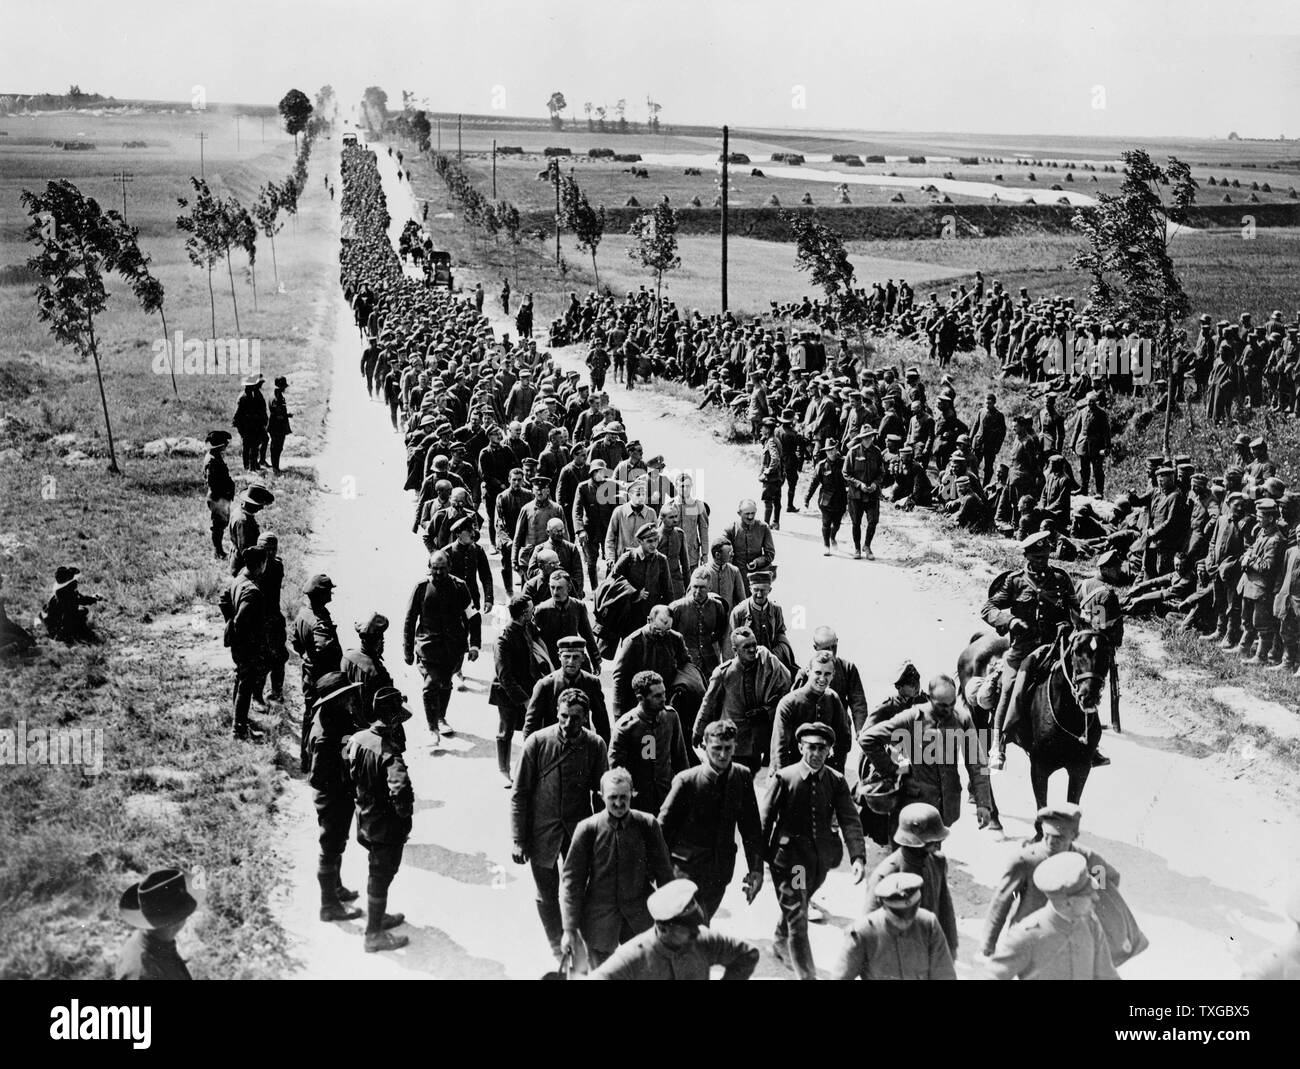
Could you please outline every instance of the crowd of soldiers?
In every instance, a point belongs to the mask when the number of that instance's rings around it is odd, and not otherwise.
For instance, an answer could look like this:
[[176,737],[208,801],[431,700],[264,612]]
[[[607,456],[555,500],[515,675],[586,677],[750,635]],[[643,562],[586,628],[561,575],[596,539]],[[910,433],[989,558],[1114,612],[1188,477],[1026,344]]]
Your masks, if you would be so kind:
[[[430,558],[405,607],[402,656],[420,670],[425,721],[435,746],[453,732],[448,713],[465,665],[483,652],[485,618],[496,622],[490,702],[498,709],[497,768],[508,796],[514,860],[531,868],[541,929],[560,967],[600,978],[701,978],[713,964],[742,979],[758,967],[760,950],[708,928],[741,861],[744,898],[752,904],[769,873],[781,914],[771,952],[800,979],[817,977],[807,926],[822,911],[815,896],[845,855],[867,891],[862,918],[848,930],[831,975],[846,978],[953,978],[958,933],[940,845],[963,810],[960,765],[979,826],[998,829],[983,746],[941,747],[939,759],[899,751],[899,734],[972,733],[971,708],[997,706],[1000,725],[1023,658],[1073,618],[1119,627],[1116,593],[1131,553],[1158,579],[1168,527],[1159,525],[1174,485],[1208,513],[1203,474],[1153,464],[1151,492],[1103,521],[1099,507],[1072,518],[1069,495],[1080,488],[1062,457],[1066,421],[1048,401],[1037,420],[1016,420],[1011,464],[993,472],[1007,427],[992,395],[970,429],[956,417],[951,381],[941,384],[933,418],[918,369],[874,375],[843,355],[829,362],[819,332],[805,332],[784,370],[758,326],[715,325],[691,358],[690,330],[647,338],[649,295],[571,302],[569,329],[590,341],[588,382],[560,370],[532,338],[498,340],[482,311],[482,288],[468,301],[405,276],[387,235],[389,217],[372,153],[344,146],[342,208],[355,222],[342,246],[340,279],[362,338],[361,376],[407,446],[406,489],[416,494],[413,527]],[[774,592],[782,502],[792,511],[803,464],[790,465],[808,441],[821,443],[804,507],[817,494],[827,554],[848,511],[856,556],[870,560],[881,495],[900,507],[961,503],[973,488],[996,487],[987,509],[1023,540],[1027,567],[999,577],[983,615],[1013,641],[998,677],[960,695],[953,679],[900,665],[892,693],[873,706],[831,627],[815,628],[811,657],[796,655]],[[357,624],[357,648],[344,652],[328,608],[334,582],[320,574],[309,580],[291,641],[302,662],[302,760],[320,821],[320,919],[331,922],[361,916],[339,875],[352,820],[369,858],[365,950],[384,952],[407,944],[386,901],[411,829],[414,796],[403,755],[409,709],[382,660],[388,619],[377,611]],[[1118,891],[1119,873],[1076,841],[1081,817],[1076,806],[1050,806],[1037,813],[1042,838],[1017,849],[989,908],[980,962],[996,978],[1106,978],[1147,943]],[[664,456],[647,455],[604,390],[607,368],[630,389],[640,373],[702,377],[706,404],[737,358],[750,389],[745,405],[764,450],[760,502],[746,498],[720,534],[688,473],[668,474]],[[256,738],[249,707],[282,700],[287,637],[275,536],[261,534],[256,516],[275,499],[260,482],[237,494],[222,457],[230,434],[211,432],[206,470],[215,554],[230,540],[234,579],[222,602],[236,671],[234,733]],[[1184,535],[1217,545],[1224,515],[1240,520],[1250,499],[1269,538],[1269,501],[1283,502],[1274,471],[1243,470],[1209,523],[1199,511]],[[1108,383],[1093,381],[1074,424],[1072,444],[1103,491]],[[1218,583],[1211,601],[1226,640],[1236,619],[1263,635],[1259,593],[1241,593],[1212,556]],[[1044,580],[1048,555],[1100,553],[1101,575],[1063,592]],[[256,472],[264,447],[254,422],[244,442],[246,467]],[[868,873],[866,840],[897,849]],[[860,761],[854,787],[844,773],[855,740]]]
[[[508,789],[514,859],[532,870],[541,929],[560,965],[608,978],[696,977],[716,963],[737,979],[755,970],[759,951],[708,928],[733,877],[741,840],[744,896],[753,903],[769,873],[782,914],[772,953],[800,978],[816,977],[807,926],[825,877],[847,854],[855,879],[869,887],[863,920],[848,933],[836,976],[951,978],[956,933],[939,844],[962,809],[957,765],[902,768],[891,740],[914,722],[956,729],[970,726],[952,678],[936,675],[925,689],[915,665],[899,666],[894,693],[872,707],[832,628],[817,627],[810,658],[795,654],[775,589],[779,516],[759,520],[756,500],[741,500],[735,520],[717,535],[688,475],[668,476],[663,456],[647,456],[597,382],[562,373],[534,342],[498,341],[476,305],[404,277],[386,237],[388,218],[374,161],[365,149],[344,149],[343,207],[358,223],[343,253],[342,282],[364,341],[363,374],[369,394],[386,404],[407,448],[407,489],[417,495],[413,529],[429,553],[429,571],[407,603],[402,653],[422,673],[424,718],[435,745],[451,731],[450,708],[464,664],[482,652],[485,618],[497,622],[490,701],[498,710],[498,771]],[[1034,864],[998,905],[1000,929],[1015,902],[1014,926],[994,937],[989,972],[1007,976],[1114,976],[1114,963],[1141,949],[1130,930],[1115,934],[1092,911],[1098,892],[1091,872]],[[309,760],[322,826],[322,919],[348,914],[335,879],[339,824],[324,813],[354,800],[328,789],[337,779],[360,797],[354,775],[330,772],[342,736],[363,722],[384,725],[403,717],[345,676],[315,682],[316,714]],[[980,824],[991,823],[986,755],[960,748]],[[390,804],[409,832],[410,783],[389,769]],[[863,756],[859,790],[843,775],[854,738]],[[866,838],[898,849],[869,874]],[[1077,812],[1053,809],[1042,818],[1077,829]],[[405,733],[390,729],[382,743],[398,761]]]
[[[1294,412],[1300,311],[1289,324],[1277,310],[1261,328],[1244,312],[1236,325],[1202,314],[1195,342],[1180,331],[1165,366],[1135,376],[1136,362],[1107,355],[1131,352],[1133,323],[1105,324],[1075,310],[1071,299],[1017,297],[978,274],[974,283],[917,306],[910,286],[879,283],[858,295],[871,330],[909,336],[908,323],[921,324],[941,374],[929,390],[919,367],[879,366],[849,349],[849,328],[861,319],[821,301],[773,308],[773,322],[681,313],[648,293],[571,295],[560,333],[586,345],[593,384],[612,366],[617,380],[628,381],[638,374],[675,377],[700,388],[702,408],[716,404],[745,419],[761,449],[760,492],[765,522],[779,530],[782,511],[792,512],[809,462],[803,509],[817,499],[825,555],[838,553],[841,526],[849,518],[854,558],[870,559],[882,499],[900,509],[931,508],[961,529],[1024,539],[1040,531],[1051,535],[1050,554],[1068,562],[1096,557],[1102,578],[1118,591],[1129,616],[1183,614],[1184,624],[1255,664],[1300,671],[1300,551],[1294,546],[1300,495],[1288,489],[1262,435],[1237,434],[1232,455],[1196,464],[1190,455],[1149,456],[1146,485],[1108,500],[1104,495],[1117,400],[1144,392],[1147,413],[1162,408],[1167,396],[1179,404],[1203,398],[1211,424],[1260,408]],[[956,338],[984,348],[1006,372],[1038,383],[1042,408],[1006,416],[993,393],[963,419],[952,375],[942,373],[952,354],[935,324],[952,321]],[[815,324],[787,340],[776,318]],[[828,353],[822,331],[840,331],[839,351]]]

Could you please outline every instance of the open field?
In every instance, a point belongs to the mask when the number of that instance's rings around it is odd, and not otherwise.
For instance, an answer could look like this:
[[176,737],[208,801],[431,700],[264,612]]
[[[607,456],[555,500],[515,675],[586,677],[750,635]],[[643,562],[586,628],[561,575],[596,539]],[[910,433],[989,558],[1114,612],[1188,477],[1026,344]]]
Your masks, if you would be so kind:
[[[284,942],[267,906],[279,874],[271,825],[297,744],[248,746],[229,739],[229,656],[222,648],[217,596],[229,578],[228,562],[212,560],[200,456],[144,456],[144,442],[228,427],[239,390],[237,376],[178,375],[179,400],[151,364],[162,324],[138,311],[125,287],[113,280],[108,308],[96,323],[121,476],[106,475],[107,446],[93,366],[55,343],[36,318],[30,284],[0,287],[0,331],[7,340],[0,363],[0,502],[5,600],[12,618],[30,628],[60,564],[80,565],[83,590],[105,597],[95,611],[104,647],[61,647],[39,635],[37,656],[4,671],[0,722],[103,729],[105,770],[98,777],[55,767],[0,768],[6,805],[0,820],[0,976],[104,977],[124,934],[115,906],[122,889],[150,869],[174,864],[216,875],[200,924],[181,936],[181,956],[196,958],[196,976],[271,976],[283,968]],[[207,277],[187,261],[175,222],[190,173],[199,171],[197,143],[184,140],[203,121],[187,116],[143,115],[97,122],[84,116],[2,120],[46,140],[75,137],[97,143],[97,152],[78,153],[0,142],[0,265],[21,264],[29,254],[19,193],[65,175],[108,207],[121,207],[113,170],[132,169],[127,215],[166,290],[167,327],[192,338],[210,336]],[[243,336],[258,339],[265,376],[288,374],[295,436],[286,447],[286,473],[272,483],[277,502],[264,513],[263,529],[277,531],[286,565],[286,607],[290,615],[302,584],[302,553],[316,480],[305,463],[321,441],[328,368],[315,366],[323,344],[318,302],[334,292],[335,223],[320,178],[331,152],[324,140],[316,145],[299,217],[276,237],[281,293],[274,292],[270,248],[259,241],[258,310],[241,262],[234,273]],[[248,201],[259,183],[282,180],[293,167],[292,140],[245,141],[236,157],[233,130],[206,143],[206,174],[215,192]],[[235,336],[225,266],[214,276],[218,335]],[[235,445],[230,464],[238,486],[246,483]],[[124,140],[146,140],[149,150],[123,150]],[[267,736],[277,743],[288,727],[279,722]]]

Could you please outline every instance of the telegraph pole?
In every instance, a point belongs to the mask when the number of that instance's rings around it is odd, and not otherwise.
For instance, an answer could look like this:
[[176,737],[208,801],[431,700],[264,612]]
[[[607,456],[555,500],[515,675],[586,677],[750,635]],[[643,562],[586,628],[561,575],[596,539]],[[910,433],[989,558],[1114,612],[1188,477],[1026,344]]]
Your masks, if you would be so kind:
[[494,202],[497,197],[496,166],[496,139],[493,139],[492,146],[492,193]]
[[561,241],[560,232],[561,226],[560,203],[560,170],[558,158],[552,158],[551,164],[553,168],[553,172],[555,191],[555,214],[556,236],[556,263],[558,268],[561,257]]
[[204,163],[204,143],[209,136],[204,132],[199,132],[194,135],[195,139],[199,140],[200,144],[201,170],[201,178],[205,178]]
[[728,178],[729,154],[729,128],[724,124],[723,131],[721,203],[721,308],[724,313],[728,310]]
[[126,219],[126,185],[134,180],[133,174],[125,171],[120,171],[113,174],[112,178],[121,185],[122,201],[122,215],[124,222]]
[[457,136],[458,140],[457,157],[458,161],[462,160],[462,115],[458,113],[457,122]]
[[436,118],[437,132],[437,151],[441,154],[441,122],[440,118]]

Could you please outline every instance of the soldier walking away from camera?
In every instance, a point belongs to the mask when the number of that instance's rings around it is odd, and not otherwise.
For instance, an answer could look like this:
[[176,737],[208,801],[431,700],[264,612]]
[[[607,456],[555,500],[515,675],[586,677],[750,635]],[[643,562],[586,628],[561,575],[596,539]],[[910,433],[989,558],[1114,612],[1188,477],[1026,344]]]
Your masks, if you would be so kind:
[[387,913],[388,892],[400,866],[404,848],[411,830],[414,805],[414,795],[403,754],[406,737],[401,725],[412,715],[405,707],[399,692],[386,690],[376,697],[374,719],[370,726],[353,734],[345,747],[345,769],[353,788],[356,803],[357,841],[369,852],[369,872],[367,884],[367,921],[364,946],[366,953],[399,949],[410,942],[406,935],[394,935],[390,930],[405,922],[403,913]]
[[865,876],[865,847],[860,820],[844,778],[825,762],[835,743],[835,732],[825,724],[803,724],[796,733],[801,761],[773,773],[761,807],[762,837],[781,914],[774,936],[774,954],[783,964],[794,969],[800,980],[817,979],[807,927],[809,902],[823,884],[829,871],[839,865],[843,855],[841,836],[851,858],[854,882],[859,884]]
[[135,930],[122,947],[115,968],[115,980],[192,980],[185,961],[180,957],[176,947],[176,938],[192,914],[197,910],[206,894],[199,880],[179,869],[167,868],[154,871],[124,892],[119,901],[119,911],[123,920]]
[[203,471],[207,494],[206,500],[210,515],[210,530],[214,554],[217,559],[225,559],[227,555],[223,547],[224,535],[230,521],[231,507],[235,494],[235,485],[225,461],[224,452],[231,440],[231,435],[224,431],[209,431],[204,440],[209,447]]
[[350,736],[368,723],[361,699],[361,684],[349,682],[342,672],[330,672],[321,677],[308,746],[309,763],[308,782],[312,788],[320,833],[320,850],[317,873],[320,892],[320,920],[327,922],[357,919],[362,910],[344,904],[357,900],[359,893],[344,888],[341,882],[341,865],[353,818],[354,798],[351,784],[344,771],[343,752]]
[[304,706],[300,736],[300,758],[302,769],[307,770],[307,745],[315,703],[317,699],[317,682],[323,675],[340,669],[342,653],[336,627],[328,608],[334,586],[333,582],[326,574],[319,574],[311,578],[303,591],[308,603],[301,608],[295,621],[292,643],[301,660],[302,693]]

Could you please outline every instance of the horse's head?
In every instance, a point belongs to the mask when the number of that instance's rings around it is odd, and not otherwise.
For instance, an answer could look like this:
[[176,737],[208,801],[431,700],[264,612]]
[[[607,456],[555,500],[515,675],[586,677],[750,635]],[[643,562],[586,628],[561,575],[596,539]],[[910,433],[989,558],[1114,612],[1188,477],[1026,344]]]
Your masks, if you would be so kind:
[[1070,684],[1081,707],[1089,714],[1095,713],[1103,684],[1110,669],[1112,652],[1108,639],[1103,632],[1091,629],[1078,629],[1071,635],[1065,657]]

